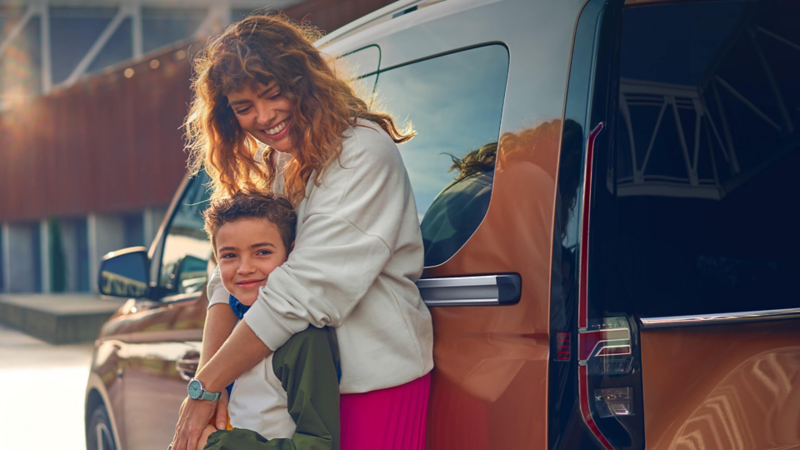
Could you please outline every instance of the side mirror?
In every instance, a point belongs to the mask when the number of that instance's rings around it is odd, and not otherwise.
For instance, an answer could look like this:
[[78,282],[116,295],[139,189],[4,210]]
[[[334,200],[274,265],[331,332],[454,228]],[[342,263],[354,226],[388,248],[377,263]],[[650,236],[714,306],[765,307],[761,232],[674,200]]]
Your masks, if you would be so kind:
[[132,247],[106,254],[101,263],[99,277],[99,290],[102,295],[115,297],[132,298],[146,297],[149,290],[149,259],[145,247]]

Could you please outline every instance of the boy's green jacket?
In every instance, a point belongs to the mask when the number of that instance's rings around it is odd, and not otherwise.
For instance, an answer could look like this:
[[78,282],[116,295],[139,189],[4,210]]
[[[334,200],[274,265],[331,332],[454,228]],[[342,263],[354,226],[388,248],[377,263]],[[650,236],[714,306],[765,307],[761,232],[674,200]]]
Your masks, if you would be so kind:
[[234,428],[228,431],[217,431],[210,435],[204,450],[340,450],[340,422],[338,378],[339,354],[335,331],[327,327],[320,329],[311,327],[295,335],[274,353],[272,367],[287,394],[288,411],[297,428],[290,439],[266,439],[254,431]]

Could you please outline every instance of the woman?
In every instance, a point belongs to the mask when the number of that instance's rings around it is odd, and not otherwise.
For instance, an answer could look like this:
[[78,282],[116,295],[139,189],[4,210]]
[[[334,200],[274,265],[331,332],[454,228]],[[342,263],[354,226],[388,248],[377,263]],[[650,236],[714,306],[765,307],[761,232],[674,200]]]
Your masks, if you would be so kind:
[[[425,418],[432,365],[432,327],[429,313],[414,283],[422,272],[423,249],[413,192],[396,145],[411,138],[413,133],[400,131],[390,116],[371,111],[336,74],[303,31],[279,16],[252,16],[231,26],[195,59],[194,100],[186,123],[192,154],[192,170],[205,169],[211,178],[212,198],[224,197],[243,189],[273,190],[288,197],[297,208],[298,220],[296,244],[287,262],[273,271],[255,303],[226,340],[234,324],[218,311],[227,306],[228,296],[215,273],[209,282],[209,308],[204,333],[202,358],[196,378],[207,392],[217,393],[308,325],[336,327],[341,356],[341,398],[342,448],[424,449]],[[182,405],[172,449],[194,449],[202,428],[216,413],[217,428],[223,429],[226,395],[216,402],[186,399]]]

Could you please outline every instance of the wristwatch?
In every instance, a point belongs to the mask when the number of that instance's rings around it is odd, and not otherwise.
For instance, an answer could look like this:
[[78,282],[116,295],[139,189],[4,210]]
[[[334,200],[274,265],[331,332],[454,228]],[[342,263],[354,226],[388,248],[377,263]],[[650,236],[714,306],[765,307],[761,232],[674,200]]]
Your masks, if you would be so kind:
[[195,400],[216,401],[220,397],[221,393],[218,392],[216,393],[209,392],[205,390],[202,384],[199,380],[192,378],[189,383],[187,388],[189,397]]

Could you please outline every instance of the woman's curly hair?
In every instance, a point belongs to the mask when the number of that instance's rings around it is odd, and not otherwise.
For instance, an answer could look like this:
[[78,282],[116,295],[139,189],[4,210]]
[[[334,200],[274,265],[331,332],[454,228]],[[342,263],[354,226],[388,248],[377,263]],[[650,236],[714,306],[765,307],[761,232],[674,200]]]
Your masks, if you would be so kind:
[[241,190],[269,192],[276,176],[275,151],[267,147],[263,156],[266,164],[257,163],[255,156],[261,144],[240,127],[233,110],[228,104],[227,95],[259,84],[268,85],[275,80],[283,95],[293,102],[291,135],[294,145],[291,159],[284,168],[284,194],[296,206],[304,198],[306,186],[313,171],[317,171],[313,182],[318,185],[327,164],[338,157],[342,150],[342,135],[347,129],[356,125],[358,119],[367,119],[381,126],[397,144],[413,137],[413,132],[399,129],[390,115],[371,111],[366,102],[357,97],[347,80],[340,79],[329,61],[313,46],[313,40],[320,35],[314,28],[299,26],[283,15],[254,15],[229,26],[224,33],[210,42],[193,60],[194,75],[192,86],[195,96],[185,123],[190,155],[189,167],[194,174],[204,169],[211,179],[212,199],[229,196]]

